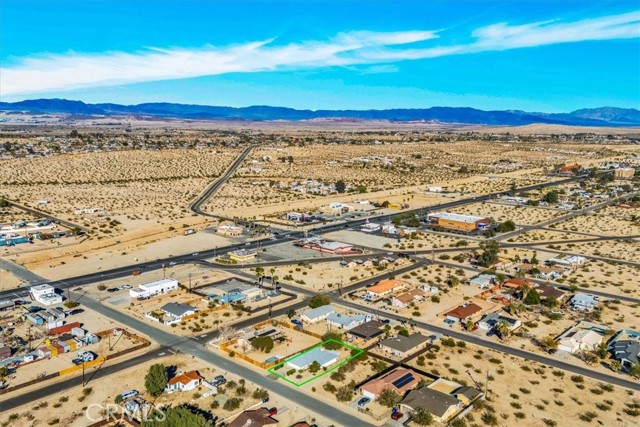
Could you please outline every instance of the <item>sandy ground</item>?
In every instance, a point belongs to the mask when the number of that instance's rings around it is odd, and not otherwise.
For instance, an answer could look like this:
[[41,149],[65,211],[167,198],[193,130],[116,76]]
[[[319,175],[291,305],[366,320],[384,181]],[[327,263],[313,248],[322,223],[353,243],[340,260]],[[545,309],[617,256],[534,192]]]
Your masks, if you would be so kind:
[[[580,420],[579,416],[589,411],[595,412],[596,419],[606,426],[636,426],[636,419],[622,412],[626,404],[638,398],[638,394],[615,386],[609,391],[601,388],[599,383],[583,377],[582,382],[574,382],[567,373],[493,351],[486,350],[467,344],[463,347],[450,348],[441,345],[434,359],[424,359],[424,366],[419,366],[417,358],[411,364],[434,374],[446,376],[457,382],[476,386],[483,390],[486,376],[489,375],[489,399],[487,403],[494,410],[500,425],[543,426],[543,419],[555,420],[558,426],[581,426],[595,424]],[[475,409],[468,417],[468,421],[482,426],[480,418],[484,410]],[[596,405],[603,405],[600,410]],[[515,384],[513,378],[519,379]]]
[[22,281],[17,277],[11,273],[5,270],[0,269],[0,289],[6,289],[15,288],[19,286]]
[[553,210],[523,206],[513,206],[495,203],[476,203],[455,208],[450,210],[449,212],[492,218],[497,222],[503,222],[509,220],[513,220],[516,224],[533,225],[561,215],[561,212]]
[[[225,373],[200,361],[194,361],[189,357],[181,355],[168,355],[113,375],[108,380],[94,384],[90,383],[85,388],[88,392],[85,398],[79,401],[84,393],[82,387],[76,387],[49,397],[46,401],[30,403],[11,411],[0,415],[2,422],[6,422],[12,413],[18,415],[17,419],[12,419],[10,426],[45,426],[57,417],[60,426],[81,427],[91,423],[90,417],[98,418],[98,411],[86,413],[84,408],[113,403],[115,396],[126,389],[144,390],[144,376],[153,363],[161,363],[167,366],[173,366],[180,372],[195,369],[208,380]],[[232,412],[227,412],[220,407],[212,410],[211,405],[214,398],[206,395],[208,389],[202,387],[191,392],[164,394],[154,401],[156,405],[175,405],[183,403],[189,403],[212,413],[220,419],[233,419],[237,413],[250,408],[260,407],[260,401],[251,396],[256,387],[248,382],[245,386],[247,390],[240,408]],[[271,394],[269,405],[279,408],[278,420],[284,425],[290,425],[298,420],[316,418],[321,426],[327,425],[320,415],[312,414],[291,402]],[[220,394],[232,397],[236,396],[235,388],[231,388],[227,385]],[[228,381],[238,383],[240,379],[227,374]],[[150,401],[154,400],[145,396]]]

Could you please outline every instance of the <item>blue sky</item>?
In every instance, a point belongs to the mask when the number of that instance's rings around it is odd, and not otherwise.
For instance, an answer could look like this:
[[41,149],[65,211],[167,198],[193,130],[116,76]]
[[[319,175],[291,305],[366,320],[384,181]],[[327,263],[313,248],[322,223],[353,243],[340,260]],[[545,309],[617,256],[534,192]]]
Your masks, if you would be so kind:
[[174,102],[232,106],[271,105],[316,109],[466,106],[484,109],[515,109],[555,112],[607,105],[640,108],[640,5],[639,1],[557,1],[535,0],[491,1],[481,0],[453,1],[300,0],[296,1],[117,0],[3,0],[0,18],[0,97],[5,101],[50,97],[130,104],[146,102]]

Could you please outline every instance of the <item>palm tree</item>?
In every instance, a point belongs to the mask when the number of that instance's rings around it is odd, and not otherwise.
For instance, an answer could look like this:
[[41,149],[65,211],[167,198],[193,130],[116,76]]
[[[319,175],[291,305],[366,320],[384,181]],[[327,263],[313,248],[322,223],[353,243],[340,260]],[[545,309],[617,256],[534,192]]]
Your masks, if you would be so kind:
[[519,301],[515,301],[513,302],[507,306],[507,309],[511,315],[519,315],[522,311],[524,309],[524,305],[520,302]]
[[622,365],[620,361],[616,360],[612,360],[609,365],[610,365],[610,368],[615,372],[620,372],[622,368]]
[[558,343],[552,336],[548,336],[543,338],[539,341],[539,345],[544,349],[547,351],[554,350],[558,348]]
[[495,329],[496,331],[499,335],[502,340],[506,339],[511,329],[510,326],[509,322],[505,320],[501,320],[495,325]]
[[467,331],[471,331],[474,328],[475,324],[472,319],[468,319],[465,323],[465,325],[464,326]]

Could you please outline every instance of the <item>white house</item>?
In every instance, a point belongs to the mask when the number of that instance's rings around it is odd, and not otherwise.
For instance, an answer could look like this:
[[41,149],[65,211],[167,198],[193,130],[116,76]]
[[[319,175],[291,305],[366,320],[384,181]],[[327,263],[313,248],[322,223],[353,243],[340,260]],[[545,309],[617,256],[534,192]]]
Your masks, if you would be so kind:
[[377,231],[381,229],[381,225],[377,223],[372,223],[367,221],[367,222],[363,224],[360,228],[360,230],[364,232],[368,232],[368,233]]
[[320,347],[316,347],[298,356],[296,356],[286,362],[288,367],[298,370],[303,370],[310,366],[312,363],[317,362],[323,368],[327,367],[336,363],[339,357],[339,353],[332,351],[326,350]]
[[592,309],[598,306],[598,297],[588,294],[581,294],[579,293],[570,299],[571,309],[575,311],[587,311]]
[[175,391],[189,391],[197,388],[204,379],[203,377],[199,375],[197,371],[189,371],[171,378],[168,382],[166,386],[166,390],[169,394]]
[[325,319],[331,314],[335,312],[335,309],[330,305],[325,305],[307,311],[300,316],[302,321],[308,323],[315,323]]
[[188,305],[172,302],[171,302],[164,305],[161,309],[165,316],[166,317],[164,321],[165,324],[170,324],[180,322],[184,317],[192,315],[196,313],[197,309]]
[[165,278],[159,280],[139,285],[138,289],[130,289],[130,298],[137,298],[141,297],[145,298],[150,297],[155,295],[167,293],[172,291],[178,289],[178,281],[174,279],[170,278]]
[[338,328],[343,329],[350,329],[360,325],[370,320],[371,320],[371,315],[360,314],[348,315],[336,313],[335,312],[330,314],[326,317],[327,323]]
[[582,350],[594,351],[601,343],[603,339],[602,335],[595,331],[590,329],[571,329],[558,338],[558,350],[566,351],[572,354]]
[[44,284],[31,287],[30,288],[29,292],[33,300],[37,302],[47,306],[55,304],[59,304],[63,302],[63,297],[55,292],[55,288],[48,284]]

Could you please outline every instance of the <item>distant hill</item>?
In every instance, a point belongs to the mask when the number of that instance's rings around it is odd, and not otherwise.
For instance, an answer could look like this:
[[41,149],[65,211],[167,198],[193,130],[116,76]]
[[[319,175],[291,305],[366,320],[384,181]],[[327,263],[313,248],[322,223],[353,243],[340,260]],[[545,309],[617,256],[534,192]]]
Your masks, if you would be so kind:
[[351,110],[300,110],[282,107],[262,106],[254,106],[238,108],[232,107],[161,103],[149,103],[134,105],[104,104],[87,104],[83,102],[60,99],[36,99],[12,103],[0,102],[0,111],[39,113],[52,113],[111,116],[134,115],[184,119],[227,119],[257,121],[284,120],[290,121],[324,119],[381,120],[399,122],[431,121],[445,123],[501,126],[499,125],[518,126],[539,123],[578,126],[640,126],[640,111],[636,109],[626,109],[611,107],[578,110],[568,113],[541,113],[510,110],[504,111],[487,111],[464,107],[434,107],[423,109]]

